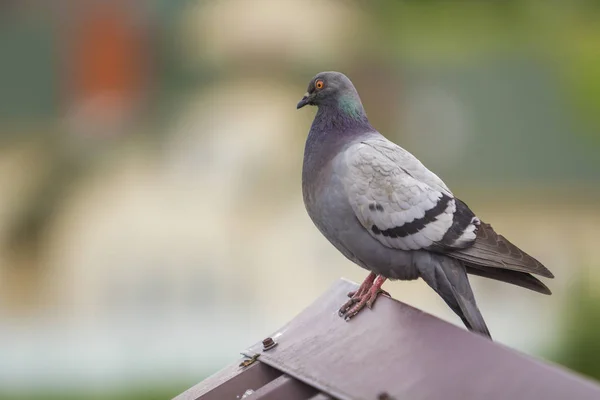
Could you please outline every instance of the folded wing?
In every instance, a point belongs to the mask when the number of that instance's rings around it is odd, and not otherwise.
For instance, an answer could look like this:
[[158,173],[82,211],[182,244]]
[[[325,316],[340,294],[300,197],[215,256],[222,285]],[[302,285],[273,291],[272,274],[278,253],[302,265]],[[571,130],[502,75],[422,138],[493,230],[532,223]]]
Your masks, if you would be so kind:
[[[350,203],[357,218],[370,235],[387,247],[405,250],[427,250],[444,254],[464,262],[472,273],[520,285],[543,292],[548,289],[539,285],[526,274],[531,273],[553,278],[553,274],[535,259],[519,249],[493,230],[491,226],[480,221],[465,203],[456,198],[439,177],[432,173],[410,153],[382,137],[376,137],[351,145],[343,154],[343,168],[338,171]],[[516,271],[525,275],[495,272],[492,269]]]

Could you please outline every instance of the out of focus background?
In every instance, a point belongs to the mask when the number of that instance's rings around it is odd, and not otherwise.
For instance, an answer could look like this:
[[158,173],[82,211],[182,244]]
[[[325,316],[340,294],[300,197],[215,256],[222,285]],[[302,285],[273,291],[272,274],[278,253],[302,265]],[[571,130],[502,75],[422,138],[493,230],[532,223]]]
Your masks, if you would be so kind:
[[[323,70],[341,70],[355,82],[373,126],[416,155],[447,182],[481,217],[552,270],[557,278],[547,282],[554,293],[551,298],[505,284],[471,278],[480,306],[496,341],[600,380],[600,0],[411,1],[289,0],[77,0],[2,0],[0,12],[0,399],[162,399],[172,397],[238,358],[240,351],[271,333],[307,306],[341,276],[360,282],[366,274],[343,257],[314,228],[301,203],[300,172],[304,143],[315,109],[294,109],[312,76]],[[389,283],[385,287],[394,297],[461,326],[460,321],[422,281]]]

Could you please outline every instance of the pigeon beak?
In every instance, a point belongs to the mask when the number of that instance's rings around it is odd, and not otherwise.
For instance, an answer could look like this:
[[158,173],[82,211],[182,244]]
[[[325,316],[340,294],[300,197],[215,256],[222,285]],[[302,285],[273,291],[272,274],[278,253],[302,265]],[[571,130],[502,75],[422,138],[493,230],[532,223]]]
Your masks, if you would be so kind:
[[309,104],[309,93],[307,92],[300,101],[299,101],[297,105],[297,109],[299,109],[303,107],[308,104]]

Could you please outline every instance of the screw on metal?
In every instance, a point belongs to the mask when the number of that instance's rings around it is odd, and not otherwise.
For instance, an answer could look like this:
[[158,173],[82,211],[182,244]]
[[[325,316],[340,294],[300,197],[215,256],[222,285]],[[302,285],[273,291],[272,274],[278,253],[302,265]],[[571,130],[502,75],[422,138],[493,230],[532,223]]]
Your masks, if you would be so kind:
[[262,341],[263,347],[263,351],[267,351],[271,349],[277,345],[277,341],[276,343],[270,336]]
[[380,400],[396,400],[386,392],[382,392],[378,395],[377,399]]
[[251,357],[244,360],[239,364],[239,367],[245,368],[255,363],[259,357],[260,355],[261,354],[256,354]]

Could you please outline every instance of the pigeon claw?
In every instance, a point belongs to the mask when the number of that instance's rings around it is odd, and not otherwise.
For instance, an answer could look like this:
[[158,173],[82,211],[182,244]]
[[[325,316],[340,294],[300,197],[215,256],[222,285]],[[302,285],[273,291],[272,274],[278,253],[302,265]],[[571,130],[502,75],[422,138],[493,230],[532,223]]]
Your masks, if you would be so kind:
[[346,314],[353,306],[356,302],[356,300],[352,298],[349,300],[339,309],[338,314],[340,317],[344,317]]
[[389,295],[387,292],[380,289],[376,295],[372,297],[367,300],[366,305],[369,309],[372,309],[376,299],[377,299],[378,295],[383,294]]
[[359,302],[353,307],[343,316],[345,321],[348,321],[357,315],[364,307],[366,303],[366,302],[363,303]]
[[366,306],[371,310],[377,298],[381,294],[385,294],[389,296],[389,293],[381,289],[381,285],[385,282],[386,278],[379,276],[375,276],[375,274],[370,274],[357,291],[348,295],[352,296],[338,311],[339,316],[344,318],[347,321],[355,316]]

